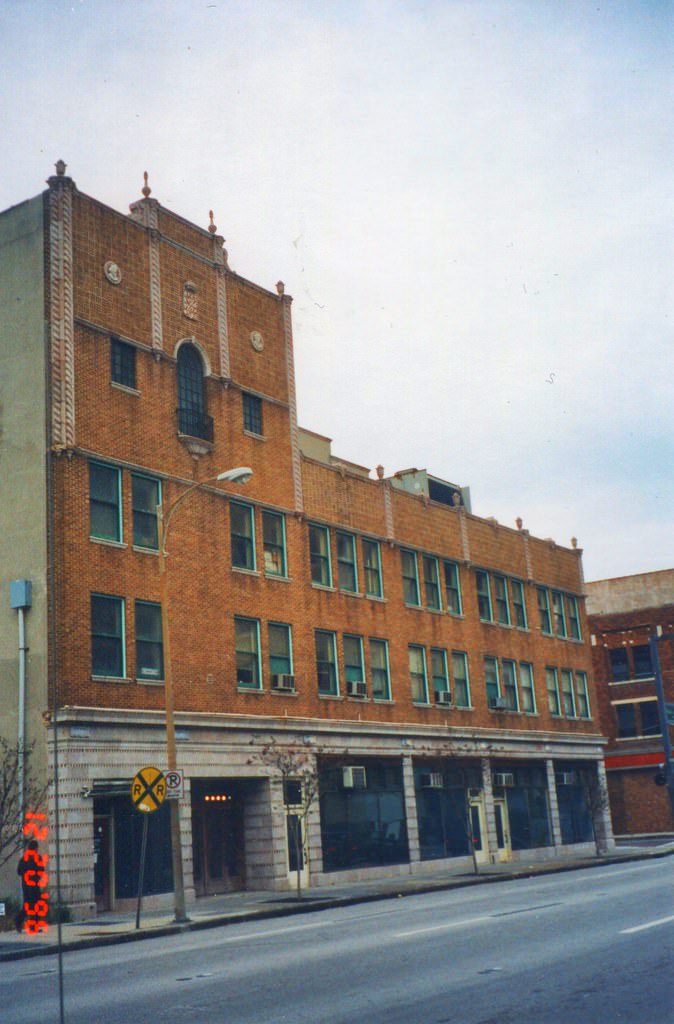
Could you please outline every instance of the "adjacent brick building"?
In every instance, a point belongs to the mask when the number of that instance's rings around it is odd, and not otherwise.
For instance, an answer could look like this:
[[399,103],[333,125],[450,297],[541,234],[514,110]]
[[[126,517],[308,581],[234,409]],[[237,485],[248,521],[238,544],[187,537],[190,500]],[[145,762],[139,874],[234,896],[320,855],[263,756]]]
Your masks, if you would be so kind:
[[[128,217],[81,193],[60,163],[45,193],[0,215],[0,583],[6,595],[10,580],[31,580],[34,600],[25,614],[28,639],[27,732],[37,746],[37,764],[53,774],[58,751],[62,875],[66,900],[80,915],[133,898],[141,817],[130,804],[130,780],[143,765],[166,766],[164,665],[166,639],[161,616],[157,504],[167,512],[192,482],[207,482],[192,492],[171,521],[167,582],[179,765],[186,773],[180,831],[188,895],[239,887],[283,889],[293,884],[297,867],[317,885],[374,872],[415,873],[449,858],[488,860],[538,857],[612,842],[606,805],[603,742],[596,713],[580,551],[473,515],[468,490],[416,468],[388,475],[333,456],[329,439],[298,427],[290,301],[281,282],[270,291],[235,274],[213,222],[204,230],[161,207],[146,187]],[[299,865],[286,831],[300,787],[283,784],[264,756],[269,744],[301,751],[320,778],[320,795],[308,814]],[[6,600],[0,609],[1,725],[12,736],[18,723],[16,612]],[[161,902],[172,889],[165,809],[152,814],[146,891]],[[217,473],[241,465],[254,471],[245,487],[213,481]]]
[[613,828],[616,834],[674,833],[672,808],[667,787],[655,784],[656,777],[661,777],[665,757],[650,639],[658,636],[658,650],[665,702],[674,706],[674,569],[659,571],[587,583],[588,627],[591,633],[593,665],[597,694],[597,708],[602,729],[609,741],[606,751],[606,763]]

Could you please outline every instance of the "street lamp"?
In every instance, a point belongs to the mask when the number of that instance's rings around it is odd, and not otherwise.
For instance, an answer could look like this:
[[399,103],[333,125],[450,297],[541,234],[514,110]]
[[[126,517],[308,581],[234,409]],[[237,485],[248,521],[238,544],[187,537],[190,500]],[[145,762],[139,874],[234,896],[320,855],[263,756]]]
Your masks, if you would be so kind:
[[[160,596],[164,665],[165,711],[167,746],[167,767],[169,772],[177,770],[175,727],[175,712],[170,650],[166,564],[167,554],[166,545],[169,529],[175,512],[188,496],[200,487],[217,482],[246,484],[253,474],[252,468],[238,467],[191,485],[177,498],[164,517],[163,503],[157,504],[158,542],[160,585]],[[179,801],[173,798],[169,801],[170,815],[170,833],[174,887],[175,922],[182,923],[188,920],[186,913],[179,813]]]

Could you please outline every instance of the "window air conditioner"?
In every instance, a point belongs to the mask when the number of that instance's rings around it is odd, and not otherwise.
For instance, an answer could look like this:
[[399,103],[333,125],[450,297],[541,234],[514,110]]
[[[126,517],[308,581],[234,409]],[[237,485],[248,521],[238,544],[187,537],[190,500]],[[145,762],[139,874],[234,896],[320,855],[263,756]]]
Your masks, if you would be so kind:
[[432,772],[428,773],[421,774],[421,784],[422,788],[432,788],[439,789],[443,788],[443,776],[441,772]]
[[353,681],[355,680],[347,680],[347,692],[349,696],[361,698],[367,698],[367,685],[365,681],[361,680]]
[[507,710],[507,703],[505,697],[500,697],[492,698],[489,703],[489,707],[496,710]]
[[360,766],[347,766],[342,769],[342,775],[343,787],[346,789],[366,789],[366,771],[364,767]]
[[556,785],[576,785],[578,781],[576,772],[572,771],[564,771],[562,772],[557,772],[555,775]]
[[505,788],[514,786],[514,774],[511,772],[496,772],[493,776],[493,786],[496,788]]
[[290,691],[294,691],[295,687],[295,679],[293,675],[283,674],[272,674],[271,679],[271,689],[275,690]]
[[447,690],[441,691],[436,690],[434,695],[435,703],[438,705],[451,706],[452,702],[452,697],[451,692]]

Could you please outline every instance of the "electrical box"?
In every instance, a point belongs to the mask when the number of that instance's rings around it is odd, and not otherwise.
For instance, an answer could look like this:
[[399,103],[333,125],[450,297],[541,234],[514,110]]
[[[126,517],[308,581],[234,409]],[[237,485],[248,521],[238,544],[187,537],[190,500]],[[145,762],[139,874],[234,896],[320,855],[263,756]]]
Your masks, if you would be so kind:
[[25,579],[10,581],[10,604],[12,609],[29,608],[32,604],[32,581]]

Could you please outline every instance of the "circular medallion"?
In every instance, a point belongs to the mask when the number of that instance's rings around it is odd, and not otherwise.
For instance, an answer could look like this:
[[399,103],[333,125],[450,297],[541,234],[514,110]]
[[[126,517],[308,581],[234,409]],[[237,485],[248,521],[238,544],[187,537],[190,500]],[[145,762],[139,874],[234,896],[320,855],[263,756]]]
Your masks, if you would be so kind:
[[250,339],[252,346],[256,352],[261,352],[264,347],[264,343],[262,335],[259,331],[256,330],[251,332]]
[[109,283],[117,285],[121,282],[122,276],[121,270],[115,262],[111,261],[107,261],[104,265],[104,274]]

